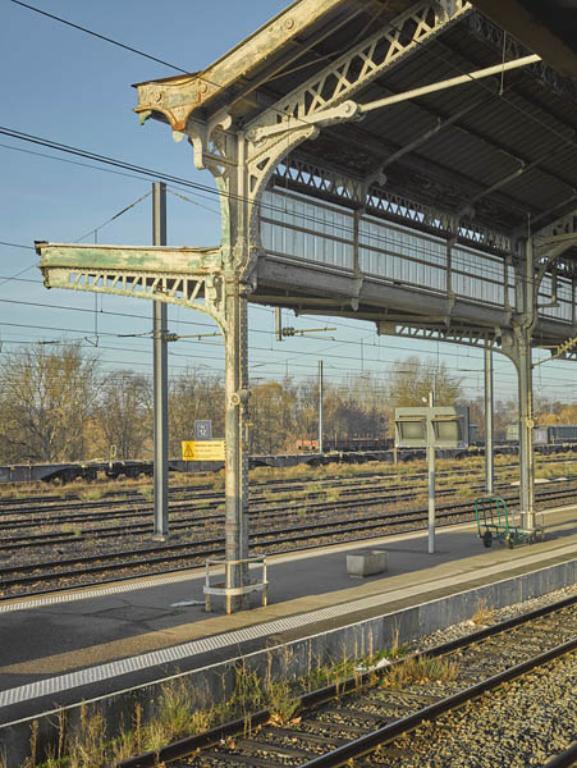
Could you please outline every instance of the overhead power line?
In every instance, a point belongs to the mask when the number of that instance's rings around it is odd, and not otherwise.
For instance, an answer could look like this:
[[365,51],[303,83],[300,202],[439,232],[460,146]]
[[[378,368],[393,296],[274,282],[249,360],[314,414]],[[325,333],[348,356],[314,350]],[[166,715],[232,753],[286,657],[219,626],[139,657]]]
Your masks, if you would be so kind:
[[[502,74],[496,94],[489,84],[474,78],[470,71],[457,64],[444,53],[435,53],[434,48],[442,49],[442,43],[434,39],[431,54],[445,64],[456,73],[469,78],[473,84],[510,105],[512,108],[554,135],[564,143],[577,149],[577,142],[573,136],[569,137],[541,119],[531,111],[525,108],[509,97],[503,89]],[[185,69],[157,57],[128,44],[75,23],[69,20],[38,8],[20,0],[10,0],[15,4],[71,28],[89,35],[134,54],[146,58],[183,74],[192,74],[189,69]],[[223,85],[214,81],[202,75],[202,80],[220,90],[224,89]],[[309,62],[307,66],[312,63],[336,58],[329,54],[321,55],[316,62]],[[428,47],[429,41],[415,39],[417,46],[421,48]],[[387,21],[393,30],[402,35],[403,31],[393,24],[392,21]],[[284,111],[276,109],[273,104],[272,109],[282,116],[287,116]],[[276,77],[285,76],[288,72],[280,72]],[[305,120],[297,116],[299,121],[306,125]],[[358,34],[352,42],[359,40]],[[382,11],[380,11],[375,15],[376,19]],[[366,24],[365,29],[370,25]]]
[[34,250],[33,246],[23,244],[4,241],[0,241],[0,245],[4,245],[4,246],[23,249]]
[[90,235],[95,235],[104,228],[128,212],[151,195],[151,191],[148,191],[137,199],[120,210],[101,224],[94,228],[89,230],[83,235],[74,241],[78,243]]
[[143,51],[139,49],[85,27],[31,5],[20,0],[10,0],[15,4],[55,21],[94,37],[120,48],[160,64],[181,73],[188,74],[189,70],[183,69],[171,63]]

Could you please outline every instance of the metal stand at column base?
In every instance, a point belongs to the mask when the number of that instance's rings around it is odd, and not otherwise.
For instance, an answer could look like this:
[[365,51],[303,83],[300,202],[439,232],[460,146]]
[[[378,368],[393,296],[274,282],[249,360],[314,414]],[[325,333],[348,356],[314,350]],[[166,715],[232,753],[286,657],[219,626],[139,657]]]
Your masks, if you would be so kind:
[[[205,610],[209,613],[212,609],[212,597],[224,597],[225,611],[227,615],[233,613],[233,598],[245,597],[255,592],[261,592],[261,607],[266,607],[268,603],[267,557],[261,556],[255,556],[238,560],[206,559],[206,568],[205,583],[203,590],[205,601]],[[250,580],[247,584],[240,586],[232,586],[232,567],[244,566],[248,568],[252,565],[261,566],[262,570],[260,580]],[[210,583],[211,568],[224,569],[224,583]]]
[[535,525],[530,527],[525,525],[525,516],[521,513],[520,518],[521,524],[517,530],[519,540],[528,543],[535,543],[544,540],[546,536],[546,530],[544,522],[544,515],[535,516]]
[[159,542],[163,542],[167,541],[168,537],[168,535],[160,534],[154,534],[152,537],[152,541]]

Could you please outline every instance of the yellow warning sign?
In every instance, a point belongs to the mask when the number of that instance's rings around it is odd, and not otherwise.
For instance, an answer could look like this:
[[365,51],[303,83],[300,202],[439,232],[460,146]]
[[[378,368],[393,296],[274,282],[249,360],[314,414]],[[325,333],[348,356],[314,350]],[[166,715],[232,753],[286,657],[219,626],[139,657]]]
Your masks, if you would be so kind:
[[182,453],[182,459],[185,461],[224,461],[225,440],[203,440],[201,441],[181,441]]

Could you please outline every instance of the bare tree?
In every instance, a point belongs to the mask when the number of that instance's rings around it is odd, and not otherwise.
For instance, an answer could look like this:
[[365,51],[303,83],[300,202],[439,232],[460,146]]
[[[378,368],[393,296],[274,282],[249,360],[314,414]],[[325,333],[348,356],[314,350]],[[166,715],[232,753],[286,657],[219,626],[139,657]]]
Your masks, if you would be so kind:
[[251,451],[257,454],[272,454],[285,449],[289,446],[294,433],[295,407],[296,395],[289,381],[285,379],[284,383],[274,381],[258,384],[253,388],[250,403],[251,440]]
[[453,405],[462,395],[461,380],[451,375],[444,363],[437,365],[432,362],[423,362],[418,356],[410,356],[404,360],[396,361],[393,365],[388,389],[391,405],[397,407],[422,405],[427,399],[430,392],[434,392],[436,405]]
[[0,424],[0,453],[3,461],[62,461],[83,459],[85,451],[85,426],[93,410],[97,391],[97,360],[93,357],[83,357],[79,344],[64,344],[54,350],[38,345],[22,353],[14,353],[0,359],[0,406],[2,417]]
[[152,429],[151,411],[152,407],[151,387],[146,377],[124,370],[110,374],[102,381],[98,412],[98,422],[104,434],[108,446],[116,446],[116,455],[121,459],[139,458],[144,455],[145,448],[151,437]]
[[180,441],[194,439],[194,420],[199,419],[211,419],[213,423],[213,436],[219,437],[224,435],[224,389],[222,380],[219,376],[203,374],[194,369],[190,369],[171,381],[169,396],[169,418],[170,452],[172,456],[180,456],[181,450]]

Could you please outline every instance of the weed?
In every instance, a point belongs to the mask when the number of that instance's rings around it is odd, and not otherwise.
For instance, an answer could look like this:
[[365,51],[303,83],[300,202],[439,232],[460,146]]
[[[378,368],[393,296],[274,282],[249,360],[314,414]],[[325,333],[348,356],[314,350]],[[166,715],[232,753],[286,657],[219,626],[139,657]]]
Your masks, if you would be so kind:
[[471,618],[473,623],[478,626],[485,626],[491,623],[495,615],[495,609],[487,607],[487,601],[483,598],[479,600],[479,601],[476,609]]
[[235,670],[235,679],[234,690],[230,702],[232,707],[238,709],[243,715],[264,708],[266,701],[266,696],[260,679],[258,675],[255,671],[248,671],[244,665]]
[[104,495],[104,490],[101,488],[88,488],[80,491],[77,494],[80,499],[84,501],[96,501],[101,499]]
[[458,670],[457,664],[449,659],[425,656],[413,656],[400,663],[391,666],[381,683],[381,687],[402,688],[415,683],[442,682],[451,682],[456,678]]
[[106,725],[103,715],[99,712],[92,712],[84,705],[81,709],[81,723],[80,727],[71,740],[69,747],[69,756],[66,768],[93,768],[106,764],[107,743],[106,732]]
[[154,490],[152,485],[148,485],[139,489],[140,495],[147,501],[152,501],[154,496]]
[[163,686],[160,697],[160,707],[157,717],[159,721],[170,735],[178,736],[186,732],[189,724],[191,715],[190,692],[186,684],[185,680],[180,679],[171,684]]
[[80,536],[82,532],[81,526],[71,524],[69,523],[65,523],[60,526],[60,532],[63,534],[72,534],[76,536]]
[[271,720],[275,723],[281,725],[289,723],[293,718],[299,706],[299,697],[293,692],[289,683],[285,681],[272,683],[267,693],[268,704],[268,708],[271,714]]

